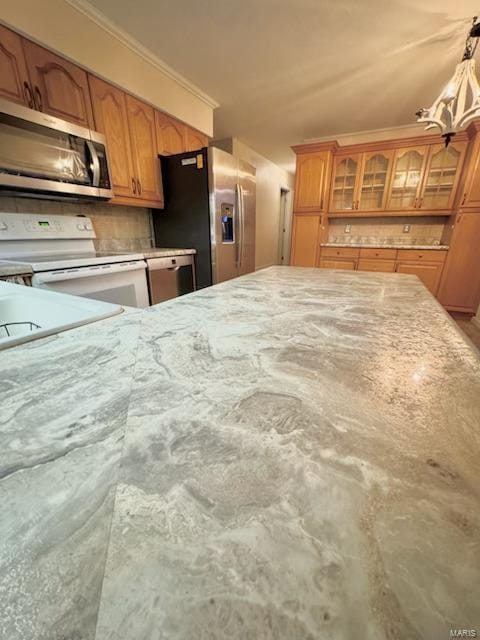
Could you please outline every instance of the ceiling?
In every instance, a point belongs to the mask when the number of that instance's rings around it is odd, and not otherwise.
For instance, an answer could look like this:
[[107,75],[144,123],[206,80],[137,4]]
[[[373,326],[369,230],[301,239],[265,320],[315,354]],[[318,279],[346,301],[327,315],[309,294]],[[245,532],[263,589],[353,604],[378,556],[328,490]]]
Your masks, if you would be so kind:
[[431,104],[461,58],[465,37],[472,17],[479,8],[478,0],[386,0],[134,0],[90,0],[90,4],[166,63],[221,104],[215,112],[215,137],[235,136],[275,162],[290,170],[293,158],[289,146],[307,139],[412,124],[417,108]]

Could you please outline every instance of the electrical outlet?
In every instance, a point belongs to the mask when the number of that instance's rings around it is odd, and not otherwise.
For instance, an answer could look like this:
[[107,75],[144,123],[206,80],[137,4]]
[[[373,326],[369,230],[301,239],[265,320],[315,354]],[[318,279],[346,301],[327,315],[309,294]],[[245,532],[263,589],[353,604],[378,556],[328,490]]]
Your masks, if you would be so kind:
[[350,224],[346,224],[344,228],[344,233],[346,234],[350,234],[351,232],[351,226]]
[[404,224],[403,227],[403,233],[409,233],[411,229],[411,225],[409,224]]

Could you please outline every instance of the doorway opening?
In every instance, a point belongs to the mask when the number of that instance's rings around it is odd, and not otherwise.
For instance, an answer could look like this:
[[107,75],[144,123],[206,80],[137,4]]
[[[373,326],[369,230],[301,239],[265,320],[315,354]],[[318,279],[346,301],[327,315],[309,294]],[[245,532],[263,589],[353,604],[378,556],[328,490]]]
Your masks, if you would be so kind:
[[283,265],[288,265],[290,260],[291,229],[292,221],[290,201],[291,195],[290,189],[286,187],[281,187],[280,192],[279,239],[278,254],[278,264]]

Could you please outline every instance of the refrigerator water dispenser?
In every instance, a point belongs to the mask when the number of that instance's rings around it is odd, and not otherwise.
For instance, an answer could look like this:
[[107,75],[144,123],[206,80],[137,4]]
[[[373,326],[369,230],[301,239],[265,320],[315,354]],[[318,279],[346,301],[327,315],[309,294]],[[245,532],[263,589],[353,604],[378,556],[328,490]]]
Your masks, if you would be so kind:
[[234,232],[233,209],[232,204],[222,203],[221,208],[222,235],[222,243],[234,243]]

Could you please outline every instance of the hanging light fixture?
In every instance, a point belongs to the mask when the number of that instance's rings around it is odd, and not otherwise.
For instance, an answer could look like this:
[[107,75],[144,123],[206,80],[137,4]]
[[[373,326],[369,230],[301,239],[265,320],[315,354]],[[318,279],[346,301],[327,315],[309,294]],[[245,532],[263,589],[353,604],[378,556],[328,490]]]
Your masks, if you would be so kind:
[[480,35],[480,24],[475,16],[465,44],[465,51],[461,62],[457,65],[453,76],[440,95],[429,109],[422,108],[416,113],[418,117],[417,122],[427,124],[426,130],[438,127],[441,131],[447,146],[454,135],[476,117],[480,117],[480,86],[475,73],[475,64],[474,55]]

